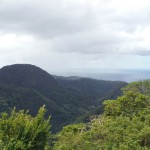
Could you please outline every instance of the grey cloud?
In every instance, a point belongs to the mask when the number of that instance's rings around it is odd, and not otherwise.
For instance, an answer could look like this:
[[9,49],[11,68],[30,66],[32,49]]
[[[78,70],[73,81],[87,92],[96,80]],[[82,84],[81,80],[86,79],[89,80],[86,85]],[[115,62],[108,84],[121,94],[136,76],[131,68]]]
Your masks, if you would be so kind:
[[60,37],[53,39],[52,44],[52,49],[61,52],[71,52],[88,54],[103,53],[125,53],[126,45],[126,44],[130,44],[136,41],[138,41],[142,40],[137,37],[136,39],[133,35],[127,35],[119,32],[107,31],[85,31],[87,32],[83,32],[71,35]]
[[[146,57],[142,56],[150,56],[149,42],[150,36],[150,29],[149,16],[150,12],[148,8],[150,3],[147,0],[148,6],[132,10],[125,8],[116,5],[119,0],[10,0],[0,0],[0,49],[1,57],[0,55],[1,64],[16,63],[32,63],[37,65],[54,73],[56,70],[60,70],[74,68],[91,68],[95,67],[102,68],[126,68],[143,67],[144,64],[148,68],[144,63]],[[9,34],[13,34],[16,36],[15,45],[12,44],[15,38],[9,36]],[[8,39],[3,40],[3,37],[8,34]],[[127,0],[129,6],[131,1]],[[113,3],[116,3],[115,7]],[[5,41],[5,44],[2,42]]]
[[73,6],[70,5],[71,8],[76,10],[71,10],[68,5],[65,5],[65,1],[63,0],[62,1],[58,0],[52,1],[53,0],[47,1],[49,0],[39,1],[32,1],[32,2],[28,0],[26,1],[24,0],[20,1],[16,0],[12,2],[6,1],[2,1],[0,8],[0,28],[7,31],[7,30],[16,31],[25,32],[38,35],[40,36],[49,37],[53,37],[67,34],[71,34],[75,32],[78,32],[89,29],[91,25],[93,16],[90,15],[90,11],[93,11],[88,7],[79,7],[74,8]]
[[127,51],[124,49],[131,49],[131,52],[126,52],[133,54],[134,48],[131,42],[139,42],[139,37],[134,35],[138,28],[140,24],[141,18],[145,24],[149,22],[147,12],[150,12],[147,10],[142,12],[142,15],[138,10],[138,17],[135,11],[119,12],[115,9],[108,6],[111,1],[96,0],[93,4],[90,0],[86,1],[60,0],[54,0],[56,1],[48,0],[39,1],[20,0],[22,1],[16,0],[11,1],[7,0],[2,0],[0,7],[0,30],[7,32],[17,32],[20,34],[28,34],[39,38],[37,42],[41,42],[47,39],[48,43],[47,48],[55,51],[62,52],[89,53],[121,53]]
[[135,52],[133,52],[133,54],[143,56],[150,56],[150,49],[143,49],[145,48],[141,49],[137,48]]

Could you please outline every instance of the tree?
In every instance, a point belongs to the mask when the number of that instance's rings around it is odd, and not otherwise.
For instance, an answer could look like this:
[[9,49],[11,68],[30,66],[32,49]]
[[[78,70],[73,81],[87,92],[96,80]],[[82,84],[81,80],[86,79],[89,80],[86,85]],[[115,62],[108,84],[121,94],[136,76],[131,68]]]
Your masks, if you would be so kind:
[[140,80],[142,81],[134,82],[133,82],[127,85],[126,87],[122,88],[122,90],[124,94],[130,91],[131,92],[136,93],[140,93],[145,95],[150,96],[150,80]]
[[83,125],[71,125],[64,128],[58,135],[58,140],[54,146],[54,150],[112,150],[150,150],[150,100],[149,81],[140,82],[132,83],[127,86],[124,90],[124,95],[119,97],[115,100],[108,100],[104,102],[104,114],[100,115],[93,119],[90,123]]
[[43,150],[50,149],[49,145],[50,131],[50,123],[49,125],[50,118],[46,119],[44,119],[44,116],[46,111],[45,106],[44,106],[39,109],[38,114],[34,117],[33,117],[27,113],[29,112],[27,111],[22,110],[18,112],[17,113],[15,109],[14,108],[10,115],[9,114],[5,112],[1,114],[0,121],[0,147],[5,150]]
[[132,116],[137,116],[147,113],[145,114],[150,113],[150,100],[149,96],[144,95],[140,93],[135,93],[128,91],[130,92],[126,92],[123,96],[119,97],[115,100],[107,100],[103,103],[105,108],[104,109],[104,114],[107,116],[123,116],[132,118]]

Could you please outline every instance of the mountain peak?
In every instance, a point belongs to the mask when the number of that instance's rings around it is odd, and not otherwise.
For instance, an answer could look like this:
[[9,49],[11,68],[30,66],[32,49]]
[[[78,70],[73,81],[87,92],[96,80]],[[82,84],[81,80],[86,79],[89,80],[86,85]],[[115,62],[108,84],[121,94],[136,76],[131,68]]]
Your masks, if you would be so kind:
[[0,70],[5,71],[9,71],[7,70],[11,71],[15,71],[13,72],[18,71],[24,71],[22,70],[29,71],[38,70],[42,70],[42,69],[34,65],[30,64],[12,64],[14,65],[10,65],[2,67]]
[[32,86],[36,86],[41,87],[45,86],[45,88],[48,84],[52,85],[57,84],[57,83],[53,77],[49,73],[38,67],[30,64],[16,64],[12,65],[6,66],[0,69],[0,83],[7,83],[12,84],[23,87],[32,88]]

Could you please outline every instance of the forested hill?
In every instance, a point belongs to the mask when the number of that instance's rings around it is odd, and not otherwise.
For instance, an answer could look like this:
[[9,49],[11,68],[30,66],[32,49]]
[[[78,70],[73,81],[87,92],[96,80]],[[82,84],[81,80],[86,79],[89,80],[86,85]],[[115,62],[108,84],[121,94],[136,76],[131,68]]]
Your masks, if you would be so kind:
[[120,89],[128,83],[122,82],[118,82],[104,81],[82,78],[73,78],[76,80],[72,80],[70,77],[68,80],[63,79],[58,79],[56,76],[54,77],[45,71],[40,68],[33,65],[23,64],[16,64],[14,65],[6,66],[0,69],[0,111],[10,111],[14,106],[17,109],[29,109],[29,112],[33,115],[35,115],[40,107],[45,104],[47,110],[47,115],[51,115],[51,119],[52,127],[53,131],[57,131],[63,126],[76,120],[80,116],[90,111],[94,108],[101,105],[103,100],[108,99],[114,98],[120,94]]
[[76,77],[75,76],[67,77],[54,76],[54,77],[60,85],[67,89],[76,91],[81,93],[90,97],[94,100],[98,100],[103,98],[106,99],[112,99],[121,94],[121,90],[120,90],[123,86],[127,85],[127,83],[119,81],[110,81],[98,80],[90,78]]

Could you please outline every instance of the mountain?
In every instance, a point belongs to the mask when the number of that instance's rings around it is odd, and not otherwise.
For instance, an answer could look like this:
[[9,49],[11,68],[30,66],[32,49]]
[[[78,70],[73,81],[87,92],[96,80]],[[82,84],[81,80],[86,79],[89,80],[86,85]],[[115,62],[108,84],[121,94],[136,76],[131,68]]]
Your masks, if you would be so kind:
[[70,77],[68,78],[53,76],[48,73],[40,68],[33,65],[25,64],[16,64],[14,65],[6,66],[0,69],[0,111],[10,111],[15,106],[17,110],[22,109],[28,110],[30,114],[35,115],[40,107],[45,104],[47,109],[47,116],[51,115],[52,131],[58,131],[61,127],[74,121],[79,117],[87,113],[93,109],[97,108],[98,104],[100,106],[103,100],[107,98],[113,98],[121,94],[120,89],[128,83],[122,82],[103,81],[85,78],[75,77]]
[[67,77],[54,75],[53,76],[57,81],[57,79],[68,80],[77,80],[83,78],[81,77],[75,76],[71,76]]
[[127,83],[119,81],[110,81],[98,80],[90,78],[74,77],[75,76],[67,77],[54,76],[54,77],[60,85],[67,89],[74,90],[90,97],[94,100],[96,100],[104,98],[112,99],[121,94],[121,88],[126,85],[127,85]]
[[54,77],[60,85],[69,90],[70,91],[74,91],[81,95],[85,97],[89,97],[87,98],[93,101],[93,102],[88,113],[84,114],[84,115],[79,117],[78,120],[81,121],[87,122],[90,116],[91,117],[93,115],[97,115],[103,112],[103,107],[102,103],[104,100],[111,99],[115,99],[120,95],[122,94],[121,88],[127,85],[127,83],[126,82],[118,81],[110,81],[98,80],[90,78],[76,77],[75,76],[67,77],[57,76],[55,75]]

